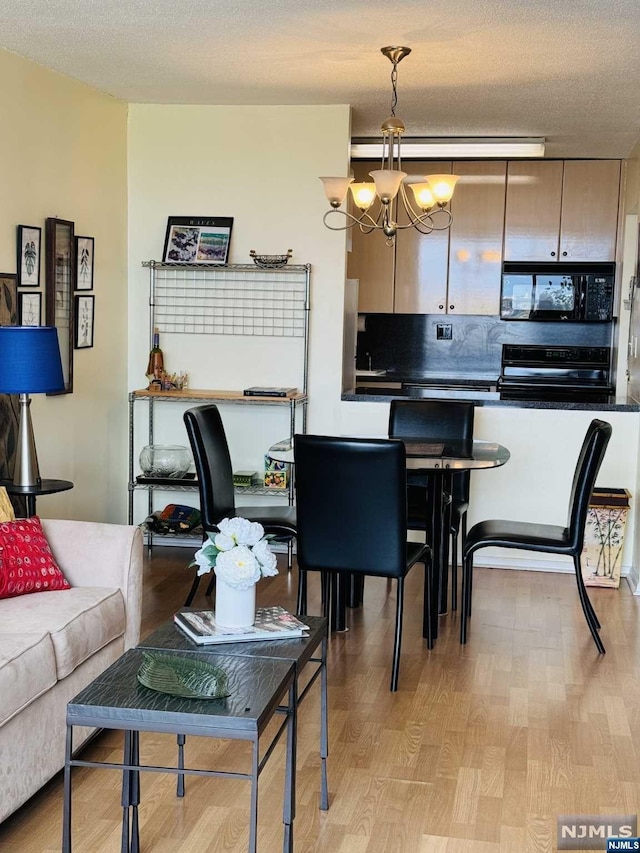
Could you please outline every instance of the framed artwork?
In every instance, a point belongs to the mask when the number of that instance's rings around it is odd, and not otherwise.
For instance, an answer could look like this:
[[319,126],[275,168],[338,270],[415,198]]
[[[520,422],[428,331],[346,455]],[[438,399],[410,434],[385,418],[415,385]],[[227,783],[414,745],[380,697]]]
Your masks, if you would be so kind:
[[28,292],[22,292],[18,294],[19,300],[19,325],[24,326],[41,326],[41,292],[36,292],[32,293]]
[[94,237],[75,236],[76,252],[76,258],[75,262],[76,274],[76,290],[93,290],[94,258]]
[[93,348],[94,328],[94,309],[95,299],[93,295],[75,295],[75,309],[74,314],[75,318],[74,345],[76,349]]
[[17,286],[16,283],[17,279],[17,275],[12,273],[0,273],[0,326],[10,326],[17,325],[18,321]]
[[74,308],[73,291],[75,283],[75,247],[73,222],[54,218],[47,218],[45,228],[46,245],[45,250],[46,285],[46,325],[57,327],[64,381],[64,390],[56,393],[72,393],[73,389],[74,316]]
[[233,220],[229,217],[168,217],[163,256],[163,262],[209,265],[223,265],[227,263]]
[[39,287],[40,281],[41,235],[42,231],[40,227],[21,225],[17,225],[17,264],[18,286],[23,287],[28,286]]

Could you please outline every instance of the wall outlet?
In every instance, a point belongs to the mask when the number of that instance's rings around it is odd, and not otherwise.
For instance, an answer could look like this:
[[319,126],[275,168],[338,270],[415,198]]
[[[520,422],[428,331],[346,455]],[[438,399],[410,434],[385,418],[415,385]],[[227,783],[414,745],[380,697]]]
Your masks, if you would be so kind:
[[452,324],[442,324],[438,323],[440,324],[436,324],[436,340],[452,340]]

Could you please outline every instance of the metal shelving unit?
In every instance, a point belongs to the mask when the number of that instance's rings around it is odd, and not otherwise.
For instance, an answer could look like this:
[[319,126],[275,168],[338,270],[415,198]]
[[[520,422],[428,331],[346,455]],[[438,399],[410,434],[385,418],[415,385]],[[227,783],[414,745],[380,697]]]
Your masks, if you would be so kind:
[[[301,410],[302,432],[306,431],[308,359],[310,265],[292,265],[266,270],[253,265],[199,266],[149,261],[142,264],[150,270],[150,339],[155,328],[168,333],[241,335],[300,338],[302,346],[302,389],[288,397],[246,396],[240,391],[200,390],[188,389],[181,391],[136,390],[129,393],[129,523],[133,524],[135,491],[148,492],[148,516],[153,513],[153,493],[157,491],[193,492],[198,490],[197,479],[156,480],[134,474],[134,431],[136,402],[148,401],[148,444],[153,444],[155,410],[156,404],[171,403],[197,404],[207,402],[228,405],[281,407],[289,412],[289,438],[295,433],[297,412]],[[286,496],[290,505],[294,502],[293,478],[289,478],[288,488],[281,491],[259,485],[236,487],[236,494]],[[149,532],[148,545],[153,543]]]

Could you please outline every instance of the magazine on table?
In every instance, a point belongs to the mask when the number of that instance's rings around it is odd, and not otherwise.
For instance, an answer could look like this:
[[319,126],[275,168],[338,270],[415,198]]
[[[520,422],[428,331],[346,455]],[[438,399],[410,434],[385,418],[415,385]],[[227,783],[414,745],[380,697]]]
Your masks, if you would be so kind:
[[196,643],[201,645],[236,642],[294,638],[306,636],[310,628],[283,608],[276,606],[256,609],[255,625],[244,628],[220,627],[215,620],[214,610],[203,610],[181,611],[174,615],[174,623]]

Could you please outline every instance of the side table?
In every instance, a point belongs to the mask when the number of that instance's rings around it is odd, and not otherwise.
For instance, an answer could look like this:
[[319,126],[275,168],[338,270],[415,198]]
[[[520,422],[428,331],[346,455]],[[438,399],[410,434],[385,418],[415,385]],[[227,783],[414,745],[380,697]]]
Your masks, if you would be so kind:
[[[139,771],[251,779],[249,853],[256,853],[257,835],[258,778],[282,733],[287,729],[287,743],[283,813],[284,833],[283,852],[293,852],[293,776],[295,768],[296,704],[294,693],[294,667],[290,662],[264,658],[256,659],[220,655],[198,654],[199,658],[223,668],[227,676],[230,695],[223,699],[188,699],[169,695],[146,688],[137,681],[137,673],[142,661],[142,650],[132,648],[68,703],[64,778],[63,853],[72,852],[72,767],[121,769],[123,773],[122,794],[123,819],[121,853],[139,853],[138,807],[141,799]],[[240,739],[252,742],[251,773],[142,765],[139,758],[139,734],[146,731],[229,739]],[[72,757],[74,725],[120,730],[124,732],[123,764],[80,760]],[[261,758],[259,739],[288,692],[289,696],[284,719]]]
[[27,517],[35,516],[36,512],[36,497],[60,492],[72,489],[74,485],[72,481],[53,479],[42,479],[39,485],[29,486],[20,486],[14,485],[13,481],[9,479],[1,479],[0,485],[5,487],[9,495],[26,497]]
[[[138,645],[139,649],[201,653],[204,649],[210,655],[230,656],[254,659],[269,658],[293,663],[295,672],[294,687],[295,700],[298,706],[306,696],[317,678],[320,677],[321,691],[320,749],[321,783],[320,809],[327,811],[329,807],[327,769],[328,745],[328,709],[327,686],[327,621],[324,617],[308,616],[298,616],[310,628],[308,637],[202,645],[196,644],[170,620],[164,623]],[[300,676],[308,663],[317,664],[300,692],[299,685]],[[184,735],[178,735],[179,767],[183,762]],[[177,795],[184,796],[183,778],[179,776]],[[295,759],[294,755],[294,803],[295,807]],[[320,648],[320,658],[316,655]]]

